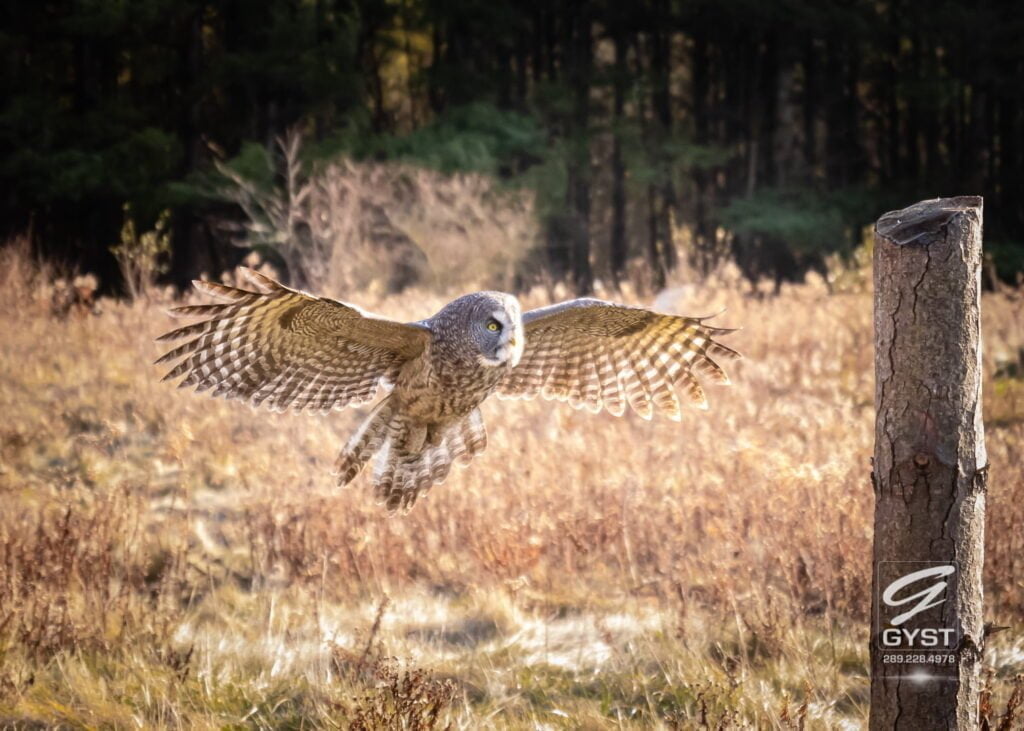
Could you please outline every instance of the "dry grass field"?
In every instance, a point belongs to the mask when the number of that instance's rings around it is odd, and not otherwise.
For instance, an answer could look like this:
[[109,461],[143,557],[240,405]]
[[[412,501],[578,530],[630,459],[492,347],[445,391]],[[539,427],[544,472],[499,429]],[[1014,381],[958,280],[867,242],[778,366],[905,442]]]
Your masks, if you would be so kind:
[[[172,325],[161,296],[133,304],[104,300],[100,312],[54,317],[44,276],[9,249],[0,270],[0,727],[146,728],[860,728],[867,717],[867,621],[870,581],[873,373],[870,293],[835,294],[812,284],[786,289],[778,298],[754,299],[725,284],[678,287],[658,305],[686,314],[706,314],[727,308],[719,323],[744,328],[724,341],[746,357],[731,367],[733,387],[709,389],[710,411],[688,411],[681,422],[577,413],[561,403],[492,401],[484,405],[491,446],[470,468],[457,470],[407,515],[390,516],[374,502],[362,475],[350,488],[336,489],[328,470],[362,413],[276,415],[174,389],[151,364],[161,351],[153,339]],[[990,460],[986,582],[987,619],[1012,629],[993,636],[986,652],[986,712],[994,727],[1021,728],[1013,716],[1024,658],[1024,303],[1002,293],[984,299],[987,437]],[[457,294],[414,291],[390,298],[347,292],[346,297],[390,317],[420,318]],[[539,293],[525,298],[526,306],[544,304]]]

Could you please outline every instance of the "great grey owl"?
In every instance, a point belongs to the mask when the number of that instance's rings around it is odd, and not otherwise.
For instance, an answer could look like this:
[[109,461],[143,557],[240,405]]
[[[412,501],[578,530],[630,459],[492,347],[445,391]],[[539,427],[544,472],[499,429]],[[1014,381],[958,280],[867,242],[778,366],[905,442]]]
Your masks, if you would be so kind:
[[344,447],[337,462],[338,484],[348,484],[376,453],[372,485],[389,510],[410,508],[421,492],[444,481],[454,460],[466,464],[486,447],[486,433],[479,406],[492,392],[503,398],[542,398],[562,400],[577,408],[623,414],[627,405],[648,420],[656,409],[679,421],[681,410],[675,387],[693,404],[706,409],[705,393],[694,375],[698,372],[717,384],[730,382],[712,357],[736,358],[738,353],[712,339],[732,330],[710,327],[700,318],[679,317],[588,298],[572,300],[522,313],[516,297],[501,292],[477,292],[454,300],[429,319],[405,324],[375,316],[349,304],[296,291],[254,271],[242,269],[255,292],[197,280],[194,287],[224,303],[174,308],[172,314],[205,318],[159,337],[159,341],[187,340],[161,357],[156,363],[176,363],[164,380],[185,376],[179,385],[276,409],[306,409],[323,412],[373,401],[380,387],[389,392],[372,410]]

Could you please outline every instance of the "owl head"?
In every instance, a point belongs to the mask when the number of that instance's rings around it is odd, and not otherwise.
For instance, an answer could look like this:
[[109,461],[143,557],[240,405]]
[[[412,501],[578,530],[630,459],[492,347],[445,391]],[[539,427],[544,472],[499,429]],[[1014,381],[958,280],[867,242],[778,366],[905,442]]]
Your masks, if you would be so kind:
[[460,345],[469,351],[469,355],[481,365],[488,367],[515,367],[523,354],[524,339],[520,305],[514,295],[498,292],[479,292],[456,299],[439,312],[433,319],[438,321],[439,328],[448,338],[455,337],[462,341]]

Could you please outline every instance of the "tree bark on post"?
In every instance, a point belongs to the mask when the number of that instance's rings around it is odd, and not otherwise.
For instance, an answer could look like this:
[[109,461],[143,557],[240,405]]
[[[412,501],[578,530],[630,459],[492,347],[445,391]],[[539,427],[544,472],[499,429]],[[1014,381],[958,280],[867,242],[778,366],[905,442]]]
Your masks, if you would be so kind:
[[966,196],[925,201],[882,216],[875,225],[874,292],[876,433],[872,478],[875,492],[873,604],[872,608],[870,728],[874,729],[972,729],[978,727],[979,672],[983,639],[982,574],[986,470],[981,397],[980,278],[982,254],[982,198]]

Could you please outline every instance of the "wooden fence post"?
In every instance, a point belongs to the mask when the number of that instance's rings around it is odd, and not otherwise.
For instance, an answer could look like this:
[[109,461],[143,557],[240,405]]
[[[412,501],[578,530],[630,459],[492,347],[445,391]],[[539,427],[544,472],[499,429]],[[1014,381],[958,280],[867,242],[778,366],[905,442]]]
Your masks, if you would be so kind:
[[983,624],[982,575],[986,470],[981,397],[980,276],[982,257],[982,198],[966,196],[924,201],[882,216],[875,225],[874,271],[875,385],[876,427],[872,478],[875,494],[870,727],[874,729],[977,729]]

